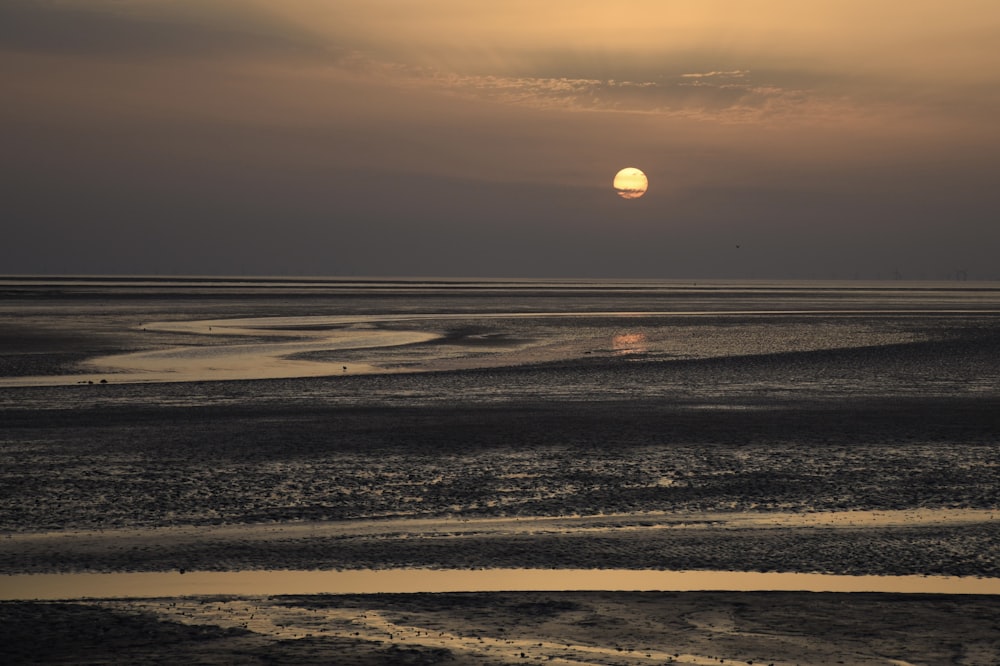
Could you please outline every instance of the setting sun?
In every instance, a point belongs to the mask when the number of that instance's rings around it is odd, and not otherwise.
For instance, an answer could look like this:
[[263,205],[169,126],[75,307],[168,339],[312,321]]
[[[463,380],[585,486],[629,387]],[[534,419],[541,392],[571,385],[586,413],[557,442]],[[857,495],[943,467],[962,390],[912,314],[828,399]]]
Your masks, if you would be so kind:
[[613,182],[613,186],[619,196],[626,199],[633,199],[638,198],[644,195],[648,186],[648,180],[645,174],[639,169],[632,167],[621,169],[615,176]]

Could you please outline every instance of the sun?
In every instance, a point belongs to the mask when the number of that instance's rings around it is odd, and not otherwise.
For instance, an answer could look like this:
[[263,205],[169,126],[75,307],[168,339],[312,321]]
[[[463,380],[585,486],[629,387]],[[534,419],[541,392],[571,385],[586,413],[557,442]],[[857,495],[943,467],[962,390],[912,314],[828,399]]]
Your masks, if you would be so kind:
[[644,195],[648,186],[648,180],[645,174],[639,169],[632,167],[628,167],[618,171],[613,180],[613,186],[619,196],[626,199],[635,199]]

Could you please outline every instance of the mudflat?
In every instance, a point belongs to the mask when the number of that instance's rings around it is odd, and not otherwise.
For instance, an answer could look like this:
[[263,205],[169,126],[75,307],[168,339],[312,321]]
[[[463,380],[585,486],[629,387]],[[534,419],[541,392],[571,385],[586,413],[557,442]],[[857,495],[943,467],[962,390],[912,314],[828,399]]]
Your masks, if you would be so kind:
[[[4,574],[438,569],[665,570],[1000,577],[997,498],[1000,485],[1000,340],[995,288],[683,286],[521,285],[516,288],[311,284],[299,291],[269,286],[139,284],[10,286],[0,303],[0,424],[0,569]],[[4,662],[385,663],[560,663],[991,664],[1000,661],[996,595],[769,592],[471,592],[465,593],[277,596],[30,600],[0,602]],[[282,360],[275,346],[294,339],[299,326],[310,347],[287,346],[297,364],[314,359],[337,369],[334,375],[295,377],[256,362],[239,366],[263,376],[240,380],[164,381],[172,354],[184,359],[185,373],[212,371],[190,361],[238,356]],[[385,331],[379,339],[414,342],[390,347],[338,348],[345,339],[368,339],[365,330]],[[157,381],[142,381],[143,368],[100,363],[127,354],[131,360],[156,357]],[[333,347],[315,349],[329,325]],[[343,318],[317,325],[316,312]]]
[[331,663],[363,666],[381,664],[513,664],[536,663],[626,665],[657,664],[851,664],[855,665],[960,664],[995,665],[1000,654],[997,624],[1000,619],[1000,596],[977,596],[800,593],[784,592],[733,593],[518,592],[504,593],[231,597],[0,603],[0,634],[6,663],[103,663],[308,664]]

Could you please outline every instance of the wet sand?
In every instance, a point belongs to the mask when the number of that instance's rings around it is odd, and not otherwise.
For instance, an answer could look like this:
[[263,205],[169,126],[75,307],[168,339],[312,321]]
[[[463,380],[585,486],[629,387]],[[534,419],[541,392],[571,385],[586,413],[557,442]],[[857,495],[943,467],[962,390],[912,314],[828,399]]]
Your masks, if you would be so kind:
[[991,510],[919,510],[803,514],[791,513],[644,513],[575,517],[419,519],[105,530],[12,534],[0,541],[0,563],[6,573],[153,571],[336,570],[424,568],[507,568],[769,571],[888,576],[923,575],[982,576],[1000,578],[996,558],[990,555],[1000,515]]
[[[1000,483],[1000,351],[996,289],[691,288],[538,285],[477,288],[449,285],[342,286],[306,285],[276,297],[272,286],[191,285],[53,284],[44,282],[0,300],[0,374],[17,381],[0,390],[3,462],[0,466],[0,569],[4,574],[53,572],[335,570],[431,568],[668,569],[1000,577],[996,516]],[[358,595],[0,603],[4,662],[101,662],[288,663],[668,663],[990,664],[999,662],[997,597],[906,594],[527,592],[479,594]],[[446,325],[380,322],[387,337],[420,333],[422,342],[380,358],[373,349],[305,351],[297,361],[398,363],[407,373],[293,378],[247,381],[120,383],[50,386],[27,386],[35,376],[83,377],[89,360],[135,353],[169,359],[180,347],[189,358],[214,345],[271,344],[267,337],[183,331],[190,322],[305,316],[319,311],[354,317],[423,311],[459,315]],[[557,318],[482,321],[477,313],[552,313],[560,308],[582,314],[570,324]],[[649,313],[698,310],[748,314],[680,318]],[[429,357],[445,359],[438,373],[410,372]],[[520,364],[496,358],[527,348],[541,350]],[[622,308],[637,310],[632,316],[598,315]]]
[[[108,386],[102,404],[47,410],[43,420],[12,407],[4,412],[9,428],[3,515],[9,536],[0,539],[2,571],[245,571],[259,569],[442,567],[657,568],[997,576],[995,410],[980,398],[824,406],[768,403],[766,410],[582,404],[402,409],[331,408],[286,397],[283,385],[259,393],[254,411],[224,404],[212,383],[200,388],[215,405],[203,408],[142,406],[135,388]],[[782,593],[522,593],[209,598],[0,603],[6,660],[11,663],[104,663],[153,661],[210,663],[490,664],[546,662],[576,664],[728,663],[821,664],[992,664],[1000,658],[998,597]]]
[[7,663],[279,663],[367,665],[416,664],[517,664],[532,663],[626,665],[657,664],[839,664],[893,666],[997,663],[1000,653],[996,627],[1000,617],[1000,597],[768,592],[735,594],[704,592],[670,593],[561,592],[552,593],[433,594],[175,598],[171,599],[0,603],[0,639]]

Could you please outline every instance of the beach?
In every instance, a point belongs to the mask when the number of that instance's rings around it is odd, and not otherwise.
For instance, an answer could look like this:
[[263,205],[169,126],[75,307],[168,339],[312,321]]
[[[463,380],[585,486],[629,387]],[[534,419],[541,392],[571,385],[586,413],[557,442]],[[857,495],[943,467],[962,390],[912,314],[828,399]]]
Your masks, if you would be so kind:
[[[851,576],[1000,578],[1000,505],[1000,287],[991,284],[795,283],[744,284],[406,281],[32,280],[11,278],[0,283],[0,419],[3,425],[0,569],[6,575],[305,571],[600,570],[807,573]],[[124,648],[139,660],[266,663],[400,663],[711,663],[988,664],[1000,659],[1000,599],[994,594],[896,592],[528,590],[358,594],[220,596],[208,588],[195,596],[44,601],[21,598],[1,602],[12,660],[32,661],[26,637],[51,632],[42,661],[108,662]]]

